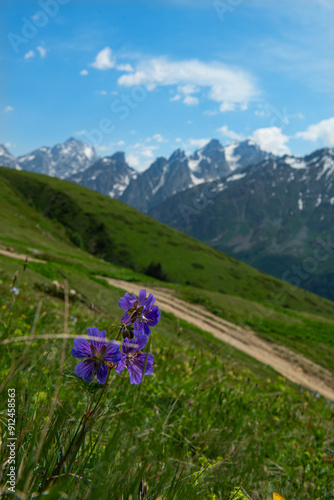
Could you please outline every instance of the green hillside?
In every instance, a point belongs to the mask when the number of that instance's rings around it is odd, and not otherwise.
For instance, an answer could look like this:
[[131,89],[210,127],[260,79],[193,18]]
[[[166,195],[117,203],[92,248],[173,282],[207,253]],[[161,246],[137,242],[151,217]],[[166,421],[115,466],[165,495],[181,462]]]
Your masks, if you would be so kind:
[[[65,181],[36,174],[4,168],[0,168],[1,190],[5,189],[5,196],[1,195],[0,208],[4,215],[2,223],[1,238],[11,238],[41,245],[48,252],[67,252],[80,260],[80,252],[74,250],[70,243],[116,265],[127,267],[138,273],[147,273],[149,267],[154,269],[157,264],[161,264],[161,272],[152,272],[157,277],[164,278],[169,282],[197,287],[254,301],[270,303],[273,307],[278,306],[333,317],[332,303],[267,275],[190,237],[168,227],[122,203],[77,185]],[[57,226],[56,234],[46,220],[51,219]],[[27,213],[26,219],[18,224],[18,218]],[[37,222],[37,212],[44,225]],[[13,209],[13,204],[18,206],[16,216]],[[42,233],[49,232],[50,237]]]
[[[174,289],[179,296],[235,323],[254,328],[261,335],[303,353],[329,369],[334,369],[333,303],[269,277],[141,214],[123,204],[66,182],[37,175],[0,168],[0,249],[11,248],[12,257],[0,255],[0,344],[1,348],[0,405],[6,409],[9,387],[16,390],[17,434],[16,464],[20,472],[17,482],[17,495],[21,498],[122,499],[137,498],[142,482],[147,483],[148,492],[142,499],[201,500],[271,499],[274,490],[287,499],[314,500],[326,495],[330,500],[333,481],[333,404],[318,395],[290,383],[271,369],[187,323],[165,312],[151,335],[151,350],[155,358],[153,375],[146,377],[143,386],[130,386],[127,377],[114,374],[102,400],[102,405],[76,455],[71,458],[54,482],[49,479],[73,439],[79,422],[96,389],[85,384],[74,375],[75,360],[69,355],[73,342],[56,340],[67,321],[70,334],[82,335],[93,325],[115,337],[115,324],[122,314],[116,303],[123,292],[96,278],[96,274],[145,282],[147,290],[156,279],[141,274],[151,262],[160,263],[170,282],[159,283]],[[69,309],[64,308],[64,292],[51,283],[68,281],[70,290]],[[38,335],[54,335],[54,339],[14,342],[19,337],[26,337],[33,331]],[[25,271],[23,262],[16,259],[14,251],[31,255],[42,262],[29,262]],[[269,297],[280,289],[286,303],[275,304]],[[19,294],[15,297],[11,291],[13,275],[17,270]],[[6,425],[1,425],[1,438],[4,444],[8,437]],[[0,451],[1,464],[7,460],[7,450],[4,445]],[[247,492],[249,496],[235,496],[237,489]],[[4,484],[0,478],[0,495]]]

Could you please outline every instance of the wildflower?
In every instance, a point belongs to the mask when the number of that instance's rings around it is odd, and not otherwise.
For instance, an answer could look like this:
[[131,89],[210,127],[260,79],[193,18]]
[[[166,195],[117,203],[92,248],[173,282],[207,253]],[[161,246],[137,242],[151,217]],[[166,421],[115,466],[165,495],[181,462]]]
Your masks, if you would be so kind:
[[118,304],[120,308],[126,311],[121,318],[121,322],[125,325],[129,325],[133,324],[134,332],[138,333],[142,332],[150,336],[150,326],[153,327],[159,322],[161,313],[158,307],[153,305],[157,299],[150,293],[147,299],[146,297],[146,289],[140,290],[138,301],[134,294],[125,293],[124,297],[119,300]]
[[141,351],[146,345],[148,341],[148,336],[142,332],[140,333],[136,333],[135,338],[131,339],[125,338],[122,344],[122,357],[116,366],[115,371],[120,374],[125,368],[128,370],[131,384],[140,384],[142,380],[142,376],[144,371],[145,361],[146,363],[145,375],[150,375],[153,371],[153,366],[154,356],[150,353],[142,353]]
[[96,373],[97,380],[100,384],[104,384],[108,373],[108,366],[104,363],[117,363],[122,359],[122,354],[119,349],[119,345],[115,340],[107,343],[104,339],[106,338],[106,331],[99,331],[96,327],[92,327],[87,330],[87,335],[101,339],[102,340],[93,340],[89,341],[85,339],[79,338],[74,339],[74,347],[71,351],[71,355],[75,358],[85,358],[83,362],[78,363],[75,368],[75,373],[78,377],[82,377],[87,382],[92,382]]
[[16,297],[19,293],[19,288],[17,286],[13,286],[10,290],[10,292],[14,294]]
[[3,305],[2,308],[4,311],[6,309],[6,305]]

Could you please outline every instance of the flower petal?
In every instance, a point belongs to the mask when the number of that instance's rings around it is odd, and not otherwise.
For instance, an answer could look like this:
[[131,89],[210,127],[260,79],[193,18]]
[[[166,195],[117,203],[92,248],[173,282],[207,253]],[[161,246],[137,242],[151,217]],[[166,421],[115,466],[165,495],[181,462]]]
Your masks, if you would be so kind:
[[137,318],[133,325],[134,327],[134,331],[135,335],[143,333],[147,336],[151,335],[150,334],[150,329],[147,323],[142,321],[138,319]]
[[113,340],[106,345],[105,351],[104,358],[106,362],[117,363],[121,360],[122,356],[122,354],[120,350],[119,345],[116,341]]
[[144,369],[146,357],[147,355],[147,362],[146,367],[145,374],[149,375],[153,372],[153,368],[152,364],[154,359],[153,355],[149,353],[145,354],[143,353],[137,357],[127,363],[127,368],[129,373],[130,379],[130,384],[141,384],[142,376]]
[[92,359],[91,361],[83,361],[77,364],[74,369],[75,373],[78,377],[82,377],[86,382],[90,382],[94,379],[95,369],[95,363]]
[[[92,327],[88,329],[87,334],[89,336],[104,339],[106,338],[106,330],[100,331],[95,327]],[[93,348],[98,352],[104,347],[106,343],[102,341],[100,341],[90,340],[90,343]]]
[[152,308],[150,311],[144,312],[144,316],[148,323],[151,327],[156,325],[160,320],[161,313],[158,307],[159,306],[152,306]]
[[[153,305],[156,301],[156,299],[154,295],[150,293],[146,301],[145,300],[145,305],[147,309],[151,309]],[[155,307],[157,307],[156,305]]]
[[141,289],[139,293],[139,299],[138,297],[139,305],[141,306],[145,305],[146,297],[146,289]]
[[131,315],[127,313],[122,314],[121,323],[126,324],[131,324],[131,322],[129,321],[131,317]]
[[75,338],[73,342],[74,342],[74,347],[71,352],[71,355],[76,358],[85,358],[89,357],[92,353],[91,349],[91,345],[89,343],[86,339],[79,338]]
[[120,298],[118,302],[119,307],[124,310],[127,311],[132,308],[137,299],[136,298],[136,297],[133,293],[130,297],[130,295],[127,291],[124,296],[125,297]]
[[133,343],[132,340],[128,339],[128,337],[126,337],[123,341],[121,347],[122,347],[122,351],[124,354],[128,354],[132,349],[132,347],[129,347],[128,344],[132,344]]
[[123,354],[121,359],[118,363],[115,369],[116,372],[120,374],[125,368],[126,366],[126,356],[127,355]]
[[[142,371],[143,371],[146,361],[146,364],[145,375],[149,375],[153,373],[153,366],[154,358],[153,354],[149,353],[142,353],[137,356],[136,361],[137,365],[143,366],[142,367]],[[147,357],[147,363],[146,360],[146,355]]]
[[137,333],[134,338],[132,343],[134,344],[138,344],[136,348],[133,348],[134,351],[141,351],[146,345],[148,341],[148,336],[144,333]]
[[101,384],[103,385],[105,383],[108,373],[108,368],[105,364],[101,364],[98,370],[97,371],[97,381]]

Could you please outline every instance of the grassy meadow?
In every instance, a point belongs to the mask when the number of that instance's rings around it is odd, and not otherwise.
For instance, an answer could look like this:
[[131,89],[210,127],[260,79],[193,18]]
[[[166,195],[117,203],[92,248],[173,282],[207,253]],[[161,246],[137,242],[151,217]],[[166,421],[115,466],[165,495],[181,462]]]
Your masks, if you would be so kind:
[[[77,433],[79,422],[91,401],[101,395],[102,386],[95,383],[87,384],[74,375],[75,359],[69,354],[74,341],[57,336],[64,332],[82,336],[90,326],[106,329],[110,338],[115,338],[122,311],[116,304],[124,292],[96,278],[101,275],[146,283],[147,291],[156,278],[144,274],[151,262],[160,262],[166,281],[159,284],[176,290],[177,295],[237,324],[252,328],[262,336],[302,353],[333,372],[334,337],[333,332],[334,313],[331,302],[276,280],[159,223],[121,203],[67,182],[27,173],[0,168],[1,214],[0,245],[39,258],[42,262],[29,262],[25,271],[23,261],[0,255],[1,434],[2,492],[4,498],[97,499],[236,499],[269,500],[275,491],[288,500],[334,499],[334,404],[316,394],[292,384],[271,369],[166,312],[151,334],[149,349],[155,356],[154,371],[140,386],[131,385],[126,371],[119,375],[113,372],[100,406],[79,441]],[[8,468],[8,427],[7,412],[8,390],[13,388],[16,395],[16,496],[5,490]],[[53,284],[54,280],[68,285],[69,297]],[[16,297],[11,291],[16,270],[19,293]],[[51,337],[42,339],[28,338],[31,334]]]

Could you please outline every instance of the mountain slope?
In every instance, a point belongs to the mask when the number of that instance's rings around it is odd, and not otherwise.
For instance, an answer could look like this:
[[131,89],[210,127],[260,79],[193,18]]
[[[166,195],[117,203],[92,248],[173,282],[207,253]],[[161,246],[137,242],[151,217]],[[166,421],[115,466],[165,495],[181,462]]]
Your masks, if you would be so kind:
[[113,198],[117,198],[145,213],[152,208],[174,194],[202,183],[222,178],[231,172],[274,156],[263,151],[251,141],[235,142],[227,146],[223,147],[217,139],[212,140],[192,155],[188,156],[181,150],[175,150],[168,159],[161,157],[156,159],[146,171],[139,173],[126,164],[124,152],[117,152],[111,156],[100,159],[97,155],[93,147],[81,141],[71,138],[62,144],[58,144],[53,147],[41,147],[26,155],[15,157],[5,147],[0,145],[0,164],[12,168],[25,170],[70,180]]
[[334,237],[334,152],[329,149],[322,149],[302,159],[286,156],[279,159],[270,159],[231,175],[222,180],[206,184],[175,195],[150,211],[150,215],[169,225],[195,237],[252,265],[257,268],[327,297],[334,299],[332,284],[334,269],[331,257],[334,248],[326,240]]
[[14,157],[4,146],[0,146],[0,164],[12,168],[20,169],[62,178],[67,178],[74,174],[85,170],[91,165],[99,159],[93,147],[81,141],[71,138],[61,144],[57,144],[52,147],[41,147],[25,155],[18,157]]
[[6,166],[10,168],[20,169],[19,164],[18,166],[17,158],[11,154],[7,148],[3,145],[0,145],[0,165],[2,165]]
[[149,168],[132,180],[120,199],[129,205],[145,213],[165,200],[177,193],[209,181],[213,181],[221,178],[232,172],[275,156],[263,151],[251,141],[235,142],[224,148],[217,139],[213,139],[205,146],[188,157],[182,150],[176,150],[168,159],[158,158]]
[[138,173],[128,165],[125,160],[125,156],[123,152],[118,152],[109,157],[104,157],[85,170],[69,177],[68,180],[89,188],[113,198],[120,198],[132,179],[136,179]]
[[160,263],[169,281],[182,284],[187,284],[232,295],[250,300],[275,303],[275,299],[281,291],[281,302],[285,307],[308,311],[317,314],[332,314],[331,304],[310,294],[262,273],[194,239],[166,226],[120,202],[69,182],[36,174],[4,168],[0,168],[0,177],[10,183],[17,196],[22,197],[36,210],[59,224],[76,244],[93,254],[115,264],[122,265],[140,272],[145,272],[151,263]]

